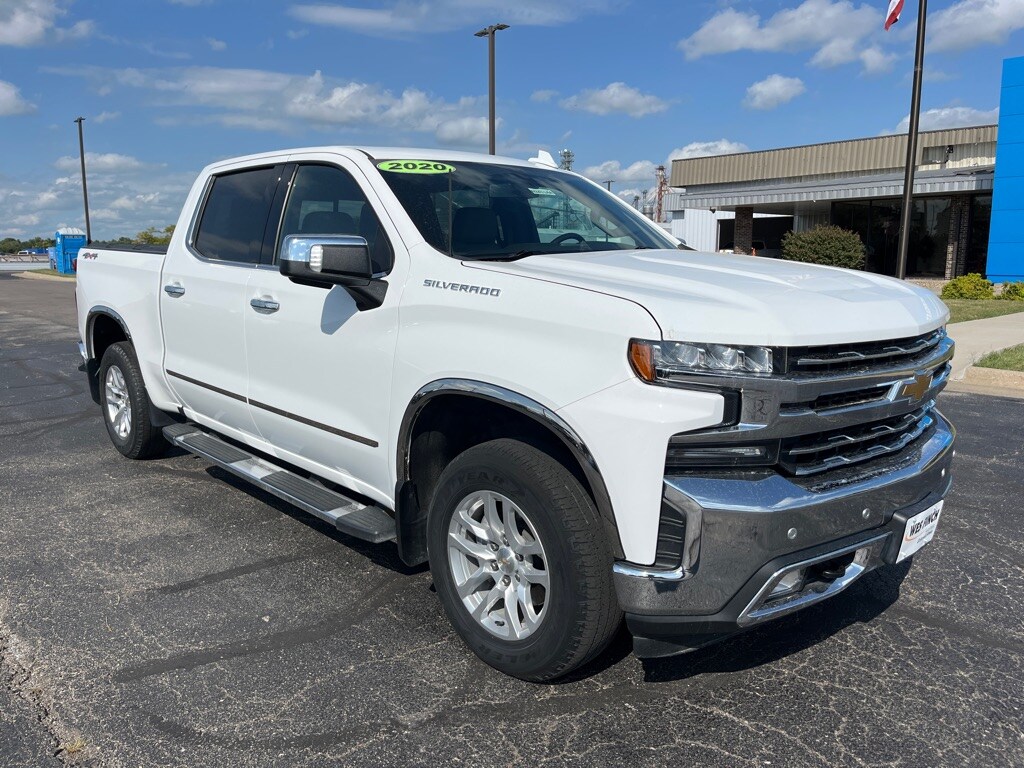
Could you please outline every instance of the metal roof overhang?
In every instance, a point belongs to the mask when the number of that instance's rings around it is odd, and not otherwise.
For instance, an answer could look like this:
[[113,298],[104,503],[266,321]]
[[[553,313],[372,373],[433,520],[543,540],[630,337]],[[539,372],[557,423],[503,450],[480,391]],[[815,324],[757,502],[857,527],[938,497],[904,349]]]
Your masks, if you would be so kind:
[[[791,214],[800,213],[812,208],[826,208],[831,201],[900,197],[903,190],[903,174],[888,174],[883,176],[860,176],[848,178],[796,183],[765,184],[754,186],[747,184],[716,185],[715,189],[699,188],[688,192],[672,193],[666,198],[667,210],[699,209],[734,210],[738,207],[753,207],[757,212]],[[914,196],[953,194],[990,191],[993,187],[993,165],[953,171],[938,171],[920,172],[915,176]]]

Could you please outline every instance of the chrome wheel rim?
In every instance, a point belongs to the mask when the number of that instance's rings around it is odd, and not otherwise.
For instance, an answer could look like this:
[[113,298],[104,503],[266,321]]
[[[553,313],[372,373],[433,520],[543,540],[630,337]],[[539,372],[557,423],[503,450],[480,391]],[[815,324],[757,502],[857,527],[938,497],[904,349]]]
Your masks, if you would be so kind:
[[108,369],[105,379],[105,395],[108,420],[115,433],[119,438],[124,439],[130,434],[132,425],[131,402],[123,373],[118,366],[113,365]]
[[549,601],[550,580],[544,548],[530,519],[514,501],[494,491],[476,491],[461,499],[451,519],[448,535],[448,560],[458,596],[471,617],[492,635],[512,641],[525,639],[537,631],[544,619]]

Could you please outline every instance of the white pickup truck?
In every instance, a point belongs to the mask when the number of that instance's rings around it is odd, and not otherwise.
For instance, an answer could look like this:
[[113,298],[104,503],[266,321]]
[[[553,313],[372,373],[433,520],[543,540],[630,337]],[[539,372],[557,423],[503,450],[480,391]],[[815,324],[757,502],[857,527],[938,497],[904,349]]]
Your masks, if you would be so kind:
[[831,597],[871,570],[903,561],[932,538],[951,479],[954,431],[934,407],[953,353],[945,306],[930,292],[881,276],[769,259],[688,252],[602,187],[545,163],[431,150],[330,147],[263,154],[212,164],[195,181],[167,250],[144,252],[87,246],[80,254],[77,293],[82,355],[111,440],[129,459],[154,456],[170,443],[186,449],[364,540],[395,543],[404,563],[429,563],[441,605],[466,644],[490,665],[522,679],[547,681],[597,656],[625,619],[639,657],[659,657],[690,650]]

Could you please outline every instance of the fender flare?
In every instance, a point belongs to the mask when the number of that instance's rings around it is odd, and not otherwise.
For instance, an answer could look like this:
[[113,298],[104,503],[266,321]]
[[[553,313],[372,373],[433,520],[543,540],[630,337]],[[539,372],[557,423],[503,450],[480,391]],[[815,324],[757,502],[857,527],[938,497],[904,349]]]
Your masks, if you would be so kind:
[[[554,411],[533,399],[501,386],[471,379],[447,378],[434,381],[420,388],[412,398],[403,417],[397,441],[397,477],[396,516],[401,516],[402,508],[410,503],[410,494],[402,492],[410,487],[411,434],[422,411],[431,400],[442,395],[457,395],[474,397],[508,407],[532,419],[556,436],[579,464],[594,496],[595,505],[608,533],[614,556],[621,559],[624,555],[610,496],[595,458],[577,431]],[[416,514],[417,520],[423,515]],[[403,528],[400,520],[399,531]]]
[[90,309],[87,316],[84,342],[86,346],[87,357],[91,360],[96,358],[95,354],[93,334],[95,321],[100,316],[106,316],[116,321],[125,334],[126,338],[131,341],[132,337],[127,325],[123,318],[114,309],[101,305],[96,305]]

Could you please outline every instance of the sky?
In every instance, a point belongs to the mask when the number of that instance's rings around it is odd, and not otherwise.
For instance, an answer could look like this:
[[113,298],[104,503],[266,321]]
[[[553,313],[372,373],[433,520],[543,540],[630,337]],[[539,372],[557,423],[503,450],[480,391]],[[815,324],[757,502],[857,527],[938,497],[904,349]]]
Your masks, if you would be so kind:
[[[324,0],[0,0],[0,237],[50,236],[60,226],[84,226],[75,118],[83,115],[93,237],[104,240],[174,223],[189,187],[204,165],[226,157],[292,147],[337,144],[392,145],[485,151],[487,143],[487,42],[472,34],[489,23],[508,23],[510,28],[497,34],[498,153],[520,157],[572,148],[575,169],[599,181],[614,180],[613,190],[627,198],[654,186],[654,168],[675,158],[772,148],[906,131],[910,99],[917,3],[907,0],[902,20],[886,33],[883,29],[887,0],[349,0],[343,5]],[[996,123],[1002,59],[1024,54],[1024,0],[931,0],[929,10],[921,129]]]

